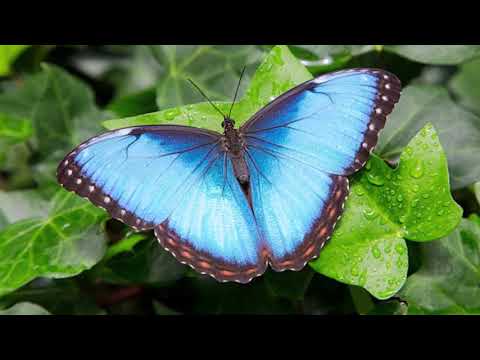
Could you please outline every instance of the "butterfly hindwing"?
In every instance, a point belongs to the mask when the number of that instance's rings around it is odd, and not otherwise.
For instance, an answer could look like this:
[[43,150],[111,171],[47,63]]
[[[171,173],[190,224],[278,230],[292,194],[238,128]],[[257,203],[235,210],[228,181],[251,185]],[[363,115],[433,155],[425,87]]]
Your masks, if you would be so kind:
[[246,155],[250,172],[253,209],[273,268],[279,270],[302,268],[307,261],[317,256],[321,247],[330,236],[336,223],[342,212],[344,201],[348,193],[348,180],[346,176],[360,169],[365,163],[371,151],[377,143],[378,133],[384,126],[386,117],[392,110],[400,95],[400,82],[394,75],[381,70],[369,69],[353,69],[324,75],[300,85],[277,98],[251,118],[240,130],[246,141]]
[[57,176],[60,183],[67,189],[89,199],[95,204],[104,208],[114,217],[139,230],[154,229],[161,244],[183,262],[220,280],[233,280],[244,282],[264,272],[265,262],[260,256],[258,237],[252,212],[233,173],[231,161],[219,144],[220,134],[193,128],[177,126],[147,126],[119,129],[94,138],[81,145],[67,155],[58,168]]
[[343,176],[328,174],[296,161],[276,155],[266,150],[258,148],[247,149],[248,164],[250,171],[250,183],[252,194],[252,201],[256,218],[264,244],[269,254],[269,262],[274,270],[301,270],[308,261],[317,256],[319,252],[332,232],[335,225],[343,210],[344,201],[348,193],[348,179]]

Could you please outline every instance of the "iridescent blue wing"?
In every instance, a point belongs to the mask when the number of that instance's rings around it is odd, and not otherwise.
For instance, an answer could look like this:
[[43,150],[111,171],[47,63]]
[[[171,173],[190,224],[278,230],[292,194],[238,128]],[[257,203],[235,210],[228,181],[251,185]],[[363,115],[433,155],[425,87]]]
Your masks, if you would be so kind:
[[58,180],[65,188],[87,198],[95,204],[104,208],[115,218],[139,230],[154,229],[160,243],[180,261],[189,265],[198,271],[213,276],[219,280],[248,281],[265,270],[266,262],[260,254],[259,239],[251,209],[234,175],[230,158],[219,144],[221,134],[183,126],[146,126],[128,128],[112,131],[85,142],[68,154],[59,166],[57,174]]
[[246,142],[246,156],[250,173],[253,209],[272,267],[277,270],[291,269],[298,270],[308,261],[318,255],[321,248],[330,236],[336,223],[342,212],[344,201],[348,193],[348,180],[346,176],[360,169],[365,163],[377,142],[378,133],[384,126],[386,118],[399,98],[401,86],[396,76],[385,71],[373,69],[354,69],[336,72],[315,78],[298,86],[277,98],[256,114],[240,129]]

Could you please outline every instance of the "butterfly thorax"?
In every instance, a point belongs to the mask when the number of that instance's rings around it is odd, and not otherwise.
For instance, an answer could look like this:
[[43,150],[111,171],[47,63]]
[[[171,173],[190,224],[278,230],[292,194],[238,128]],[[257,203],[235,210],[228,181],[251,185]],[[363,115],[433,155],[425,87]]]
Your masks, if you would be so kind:
[[246,162],[244,158],[245,142],[242,136],[238,130],[234,128],[234,120],[226,117],[222,125],[224,128],[224,135],[222,138],[222,144],[224,149],[229,155],[231,157],[235,175],[240,183],[245,183],[249,181],[249,173],[248,168]]

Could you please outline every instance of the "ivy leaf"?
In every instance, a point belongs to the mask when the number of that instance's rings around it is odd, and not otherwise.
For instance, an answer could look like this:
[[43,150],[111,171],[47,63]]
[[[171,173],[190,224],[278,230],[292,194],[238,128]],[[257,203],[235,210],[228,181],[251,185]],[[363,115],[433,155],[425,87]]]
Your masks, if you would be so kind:
[[50,214],[45,218],[33,218],[17,222],[7,226],[0,233],[0,294],[3,295],[14,290],[39,276],[61,278],[76,275],[96,264],[101,258],[105,251],[105,239],[97,224],[107,217],[104,211],[95,207],[85,200],[61,189],[52,200]]
[[480,46],[476,45],[427,45],[429,46],[421,45],[387,45],[383,48],[387,51],[392,52],[414,61],[427,64],[446,65],[454,65],[462,63],[475,57],[480,55]]
[[152,303],[156,315],[180,315],[182,314],[173,310],[161,303],[157,301],[153,301]]
[[294,313],[295,309],[290,301],[275,296],[262,278],[254,280],[247,286],[234,283],[220,283],[208,277],[187,279],[189,299],[193,299],[191,306],[193,313],[204,314],[281,314]]
[[25,141],[31,136],[33,131],[32,126],[30,119],[19,118],[0,113],[0,139],[5,140],[8,144],[12,144]]
[[310,263],[316,271],[345,283],[363,287],[380,300],[388,298],[398,291],[405,282],[408,268],[407,249],[405,239],[416,241],[426,241],[436,239],[448,234],[456,227],[461,218],[462,210],[453,200],[450,193],[446,158],[435,130],[428,123],[412,140],[402,154],[397,168],[392,169],[378,157],[372,155],[365,168],[353,177],[349,196],[344,214],[328,245],[324,249],[317,260]]
[[[150,47],[163,72],[157,87],[157,104],[160,109],[196,102],[203,99],[196,89],[187,80],[192,79],[205,93],[211,99],[225,101],[230,99],[238,82],[241,69],[257,61],[261,53],[257,46],[250,45],[246,46],[206,45],[190,45],[186,46],[160,45]],[[207,67],[212,70],[207,72],[203,69]]]
[[57,151],[63,152],[72,148],[90,136],[98,132],[99,128],[98,120],[104,118],[103,113],[96,107],[92,91],[81,81],[70,75],[59,67],[52,65],[43,64],[41,72],[34,75],[26,76],[16,90],[0,94],[0,112],[9,116],[30,119],[32,123],[34,137],[32,143],[35,149],[45,156]]
[[144,240],[145,235],[134,234],[124,239],[120,242],[110,247],[105,260],[92,269],[89,275],[109,283],[116,284],[129,285],[138,284],[156,286],[163,286],[168,285],[181,278],[185,274],[186,266],[181,264],[172,256],[161,247],[156,239],[151,236]]
[[422,260],[422,266],[417,272],[410,276],[399,294],[401,298],[408,302],[408,314],[480,314],[480,264],[480,224],[478,216],[473,215],[470,219],[463,219],[457,229],[448,236],[438,241],[422,244],[421,252]]
[[376,49],[379,50],[378,46],[370,45],[290,45],[289,47],[293,54],[306,66],[314,73],[333,71],[343,67],[355,56],[369,52]]
[[480,59],[476,59],[462,65],[454,76],[450,80],[449,86],[458,99],[459,103],[478,114],[480,114]]
[[306,267],[301,272],[284,272],[280,273],[272,271],[267,271],[264,275],[264,280],[266,285],[274,296],[289,299],[295,301],[303,300],[304,296],[315,273],[310,268]]
[[125,117],[143,114],[153,112],[157,110],[156,101],[156,88],[149,88],[138,92],[124,96],[116,99],[108,105],[108,109],[116,115],[121,117]]
[[476,182],[474,185],[474,192],[478,203],[480,206],[480,182]]
[[27,285],[0,298],[0,307],[5,308],[21,302],[28,302],[37,304],[41,306],[51,313],[57,315],[70,315],[74,314],[83,315],[96,315],[105,314],[105,311],[99,308],[96,303],[93,296],[79,287],[75,278],[63,279],[56,279],[38,278]]
[[[292,54],[286,46],[276,46],[266,57],[255,73],[244,96],[233,108],[232,116],[239,126],[248,120],[254,113],[273,99],[292,87],[313,77],[306,69]],[[224,131],[221,127],[222,117],[207,101],[190,105],[182,106],[142,115],[105,121],[103,125],[108,129],[113,129],[131,126],[163,124],[173,124],[193,126],[218,131]],[[228,113],[231,103],[225,102],[215,102],[222,112]]]
[[4,310],[0,310],[0,315],[51,315],[47,310],[38,305],[32,303],[26,302],[21,302],[9,308]]
[[11,223],[33,217],[40,217],[48,210],[49,204],[41,197],[37,191],[33,190],[23,190],[21,191],[14,191],[8,192],[0,191],[0,209],[5,215],[6,223]]
[[451,100],[445,88],[439,86],[423,85],[413,85],[405,87],[399,102],[390,116],[382,132],[375,152],[385,159],[396,160],[410,138],[422,128],[427,122],[431,122],[437,130],[442,144],[447,155],[450,173],[451,186],[454,190],[471,184],[476,181],[480,180],[480,163],[477,155],[480,151],[480,126],[480,118],[457,105]]
[[372,310],[368,312],[368,315],[408,315],[408,305],[405,301],[400,301],[397,299],[392,299],[385,301],[379,302]]
[[31,45],[0,45],[0,76],[5,76],[10,74],[11,70],[11,66],[16,59],[23,51],[27,49]]

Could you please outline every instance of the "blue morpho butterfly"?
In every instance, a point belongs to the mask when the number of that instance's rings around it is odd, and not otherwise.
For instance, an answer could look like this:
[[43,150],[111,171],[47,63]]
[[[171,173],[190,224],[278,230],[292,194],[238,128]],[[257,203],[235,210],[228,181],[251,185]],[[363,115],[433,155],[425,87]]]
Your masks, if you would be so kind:
[[264,273],[269,263],[275,271],[299,270],[316,257],[331,235],[340,216],[349,190],[348,176],[362,168],[377,142],[378,134],[400,96],[401,84],[396,76],[383,70],[365,68],[340,71],[320,76],[299,85],[273,100],[238,129],[234,129],[234,120],[224,115],[223,134],[199,128],[171,125],[129,127],[104,133],[85,142],[68,154],[58,167],[58,181],[66,188],[104,208],[115,218],[138,230],[153,229],[161,245],[183,263],[218,280],[245,283]]

